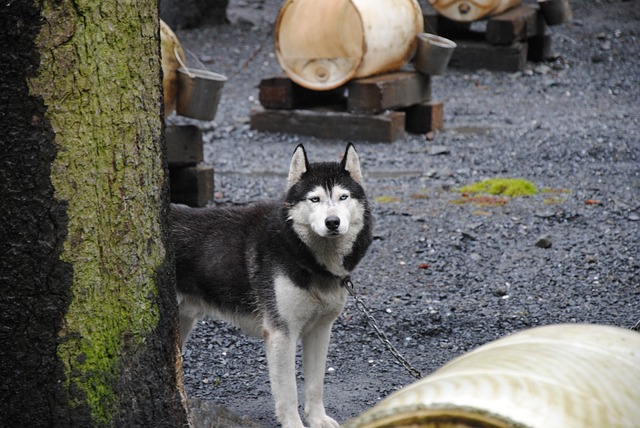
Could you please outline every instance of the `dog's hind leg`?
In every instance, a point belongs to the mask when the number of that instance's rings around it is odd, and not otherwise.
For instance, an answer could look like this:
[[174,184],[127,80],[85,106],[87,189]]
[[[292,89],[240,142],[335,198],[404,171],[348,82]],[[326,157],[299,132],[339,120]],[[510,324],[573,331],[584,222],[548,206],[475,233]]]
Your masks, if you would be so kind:
[[179,317],[180,328],[180,332],[181,348],[184,350],[185,345],[187,341],[189,335],[196,321],[196,319],[187,316],[181,313]]
[[305,379],[305,417],[307,422],[311,428],[338,428],[339,424],[333,419],[326,415],[323,401],[324,381],[324,375],[326,367],[326,360],[332,325],[335,317],[331,315],[318,320],[314,327],[306,334],[302,337],[303,364]]
[[287,332],[274,328],[265,327],[263,333],[265,343],[272,393],[274,398],[276,415],[283,428],[304,428],[303,424],[298,411],[298,402],[296,381],[295,374],[295,362],[297,338],[292,336]]

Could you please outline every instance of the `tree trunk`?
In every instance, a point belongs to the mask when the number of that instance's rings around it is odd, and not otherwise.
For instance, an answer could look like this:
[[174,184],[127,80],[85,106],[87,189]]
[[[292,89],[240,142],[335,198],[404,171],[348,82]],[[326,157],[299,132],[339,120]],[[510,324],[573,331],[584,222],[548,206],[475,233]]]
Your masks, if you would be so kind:
[[187,426],[179,353],[172,254],[169,250],[168,185],[163,133],[158,10],[156,0],[98,2],[85,0],[4,1],[0,6],[0,320],[0,426],[55,426],[59,427],[122,426]]

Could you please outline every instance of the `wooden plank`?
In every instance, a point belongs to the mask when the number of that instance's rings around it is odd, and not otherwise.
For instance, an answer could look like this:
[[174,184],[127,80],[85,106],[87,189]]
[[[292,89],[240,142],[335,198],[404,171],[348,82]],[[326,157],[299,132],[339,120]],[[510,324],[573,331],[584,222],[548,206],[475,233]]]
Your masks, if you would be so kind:
[[214,192],[214,172],[213,167],[205,165],[194,166],[175,168],[170,168],[169,172],[170,182],[170,202],[184,204],[196,207],[203,207],[213,198]]
[[431,88],[430,77],[414,71],[400,71],[391,73],[359,79],[352,80],[348,85],[347,111],[351,113],[378,113],[388,109],[393,109],[407,107],[417,103],[429,101],[431,96]]
[[487,22],[486,39],[488,43],[499,45],[510,45],[516,41],[522,41],[534,36],[544,34],[546,25],[537,5],[522,4],[507,11],[501,14],[490,17]]
[[449,67],[454,68],[474,70],[479,69],[486,69],[496,71],[509,71],[511,72],[523,70],[526,64],[528,46],[526,42],[515,42],[509,46],[491,45],[485,42],[471,41],[456,41],[457,46],[449,63]]
[[203,161],[204,157],[203,152],[203,148],[202,131],[197,126],[191,125],[167,125],[165,133],[165,137],[167,145],[167,152],[169,167],[175,167],[193,165]]
[[441,101],[430,101],[428,102],[414,105],[405,110],[405,130],[410,133],[424,134],[431,131],[440,130],[444,129],[444,103]]
[[545,34],[532,37],[528,39],[528,60],[535,62],[542,62],[552,57],[551,46],[552,42],[550,34]]
[[405,112],[390,111],[375,115],[357,114],[348,113],[337,109],[283,110],[271,109],[265,109],[258,107],[252,110],[250,123],[251,128],[259,131],[276,132],[315,136],[321,138],[328,138],[346,140],[357,140],[391,142],[405,136]]
[[316,106],[344,101],[345,97],[345,86],[326,91],[317,91],[302,87],[285,76],[277,76],[261,80],[259,87],[259,99],[262,106],[266,108],[275,109],[286,109],[303,108]]

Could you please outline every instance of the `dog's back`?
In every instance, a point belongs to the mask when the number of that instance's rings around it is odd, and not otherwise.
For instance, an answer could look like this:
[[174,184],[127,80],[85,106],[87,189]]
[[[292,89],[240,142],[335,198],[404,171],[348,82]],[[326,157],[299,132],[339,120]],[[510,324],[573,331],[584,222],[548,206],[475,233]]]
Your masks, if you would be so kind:
[[258,310],[255,286],[252,282],[252,268],[257,268],[255,264],[262,250],[259,246],[269,220],[277,206],[275,202],[262,202],[247,206],[223,208],[192,208],[181,205],[172,205],[173,238],[176,261],[177,291],[182,297],[187,296],[200,299],[220,311],[242,314],[254,313]]

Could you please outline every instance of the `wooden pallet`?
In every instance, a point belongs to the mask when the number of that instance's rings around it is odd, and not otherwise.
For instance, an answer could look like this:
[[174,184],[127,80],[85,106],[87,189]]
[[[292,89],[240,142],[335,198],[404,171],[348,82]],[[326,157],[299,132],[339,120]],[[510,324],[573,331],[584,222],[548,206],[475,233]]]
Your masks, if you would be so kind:
[[548,29],[538,5],[530,4],[523,4],[505,12],[474,23],[463,23],[450,20],[431,9],[424,12],[425,24],[425,30],[456,41],[457,46],[448,65],[453,68],[470,69],[485,69],[497,71],[520,71],[524,69],[527,61],[542,61],[550,56],[551,38]]
[[191,125],[168,125],[165,134],[167,146],[167,152],[169,168],[170,190],[170,198],[171,202],[197,207],[204,207],[214,196],[214,172],[213,167],[204,164],[202,132],[198,127]]
[[289,133],[314,136],[321,138],[334,138],[348,140],[361,140],[391,142],[403,137],[405,132],[422,133],[443,128],[443,103],[431,101],[431,81],[429,77],[413,71],[399,71],[371,77],[356,79],[341,87],[330,91],[314,91],[302,87],[283,75],[262,80],[259,88],[261,107],[253,109],[251,113],[251,128],[260,131]]

